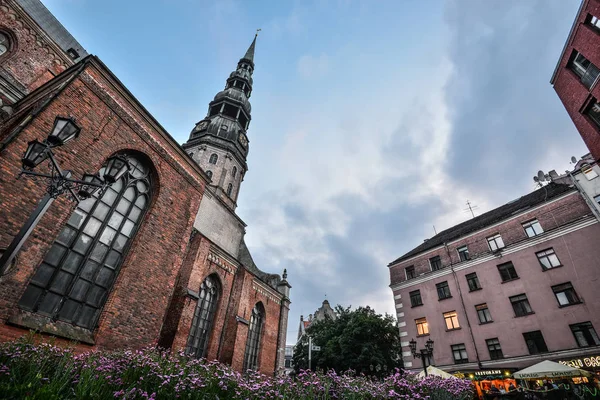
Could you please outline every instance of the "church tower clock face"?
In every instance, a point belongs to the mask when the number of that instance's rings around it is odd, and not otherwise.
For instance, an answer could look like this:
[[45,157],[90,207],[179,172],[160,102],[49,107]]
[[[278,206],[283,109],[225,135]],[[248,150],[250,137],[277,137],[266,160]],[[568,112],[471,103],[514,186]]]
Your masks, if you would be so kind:
[[208,124],[208,122],[206,121],[202,121],[198,124],[197,128],[198,130],[202,130],[206,129],[206,128]]
[[238,140],[243,147],[245,148],[247,147],[248,141],[244,133],[240,133],[238,139]]

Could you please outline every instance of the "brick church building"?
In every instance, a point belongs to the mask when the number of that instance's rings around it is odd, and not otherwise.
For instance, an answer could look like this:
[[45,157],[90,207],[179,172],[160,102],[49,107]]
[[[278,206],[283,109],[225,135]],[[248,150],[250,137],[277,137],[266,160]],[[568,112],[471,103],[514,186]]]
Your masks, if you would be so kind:
[[[134,348],[153,346],[182,350],[193,356],[219,360],[240,371],[251,369],[270,375],[283,369],[290,287],[285,275],[263,273],[255,264],[244,241],[245,224],[235,212],[240,187],[247,169],[248,135],[256,37],[227,80],[226,86],[210,103],[207,116],[194,127],[187,143],[180,146],[98,58],[89,54],[38,0],[0,0],[0,341],[13,340],[34,329],[44,339],[52,337],[62,344],[75,340],[79,350]],[[76,131],[65,144],[48,136],[66,126]],[[100,174],[102,189],[92,193],[85,174]],[[23,163],[24,152],[40,146],[39,163]],[[121,173],[113,174],[115,165],[122,165]]]

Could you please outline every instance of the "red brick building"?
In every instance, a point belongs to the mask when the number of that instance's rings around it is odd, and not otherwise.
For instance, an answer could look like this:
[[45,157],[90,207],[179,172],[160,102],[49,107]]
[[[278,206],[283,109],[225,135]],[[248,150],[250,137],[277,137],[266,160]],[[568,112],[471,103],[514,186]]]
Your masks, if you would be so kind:
[[551,83],[591,153],[596,160],[600,159],[600,87],[597,80],[600,75],[600,0],[583,0],[551,79]]
[[[94,349],[137,348],[157,345],[228,363],[238,370],[252,369],[271,374],[283,368],[290,286],[284,276],[262,273],[254,263],[244,242],[245,224],[236,214],[230,192],[212,184],[211,175],[179,145],[97,57],[88,54],[38,0],[0,0],[0,181],[0,257],[9,248],[46,191],[46,182],[19,177],[22,155],[32,140],[43,141],[51,131],[56,117],[72,117],[81,130],[79,136],[52,151],[63,169],[69,169],[75,177],[104,170],[107,158],[118,155],[127,159],[131,169],[108,188],[79,203],[70,201],[66,194],[51,203],[12,261],[0,266],[0,340],[12,340],[33,329],[45,337],[55,336],[59,341],[76,340],[81,350]],[[38,166],[38,172],[47,172],[45,162]]]
[[464,373],[468,376],[497,376],[529,366],[546,359],[561,361],[600,356],[600,340],[596,332],[600,327],[600,306],[597,283],[600,276],[600,250],[598,243],[600,224],[581,194],[571,185],[552,182],[544,187],[491,211],[441,232],[389,264],[391,283],[402,340],[404,365],[408,369],[422,369],[421,359],[414,359],[410,347],[411,338],[417,341],[417,350],[425,347],[425,340],[434,340],[433,364],[447,371]]

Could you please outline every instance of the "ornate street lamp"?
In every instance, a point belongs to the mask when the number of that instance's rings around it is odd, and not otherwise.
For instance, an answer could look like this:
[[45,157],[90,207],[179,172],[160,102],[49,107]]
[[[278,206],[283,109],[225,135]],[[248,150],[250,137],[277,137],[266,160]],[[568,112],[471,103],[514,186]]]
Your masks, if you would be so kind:
[[[22,159],[22,169],[19,176],[24,175],[47,180],[46,193],[24,225],[0,258],[0,276],[2,276],[28,237],[54,200],[63,193],[69,193],[71,199],[77,202],[91,197],[100,190],[100,195],[106,190],[108,186],[115,182],[131,169],[130,164],[121,156],[110,156],[105,166],[103,177],[96,174],[84,174],[81,180],[71,179],[71,171],[61,169],[54,156],[52,149],[62,145],[78,136],[81,130],[73,118],[57,116],[52,130],[46,139],[42,142],[36,140],[30,141]],[[49,173],[41,173],[33,170],[45,160],[49,160]]]
[[433,354],[433,349],[434,341],[430,339],[427,340],[425,344],[425,348],[417,351],[417,343],[415,339],[412,339],[409,343],[409,345],[413,358],[421,358],[425,376],[428,376],[427,369],[427,364],[430,360]]

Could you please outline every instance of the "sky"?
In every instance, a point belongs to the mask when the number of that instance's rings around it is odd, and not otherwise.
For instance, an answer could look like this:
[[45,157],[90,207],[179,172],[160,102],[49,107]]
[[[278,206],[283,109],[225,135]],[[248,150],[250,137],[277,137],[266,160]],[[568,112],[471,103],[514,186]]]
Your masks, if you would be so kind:
[[250,44],[257,28],[261,28],[256,47],[248,169],[238,200],[238,213],[247,224],[246,241],[258,266],[267,272],[280,273],[286,268],[292,289],[287,341],[294,344],[301,314],[307,317],[327,298],[332,305],[373,307],[378,313],[395,313],[387,264],[439,232],[471,217],[465,210],[468,199],[478,215],[534,190],[533,176],[540,170],[566,171],[571,156],[581,156],[588,152],[549,82],[580,3],[576,0],[378,0],[200,1],[184,0],[42,0],[89,53],[97,54],[179,143],[184,143],[195,124],[206,116],[208,106]]

